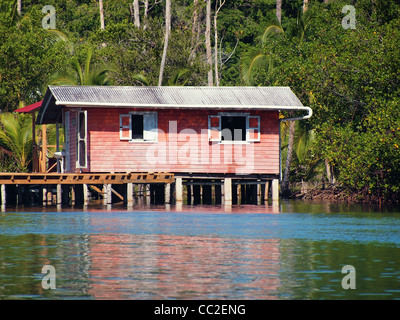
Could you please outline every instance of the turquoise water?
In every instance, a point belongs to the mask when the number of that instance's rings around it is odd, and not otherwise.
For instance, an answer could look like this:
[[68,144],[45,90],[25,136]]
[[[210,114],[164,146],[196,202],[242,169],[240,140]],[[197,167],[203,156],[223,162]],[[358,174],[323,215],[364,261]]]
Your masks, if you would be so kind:
[[[14,210],[10,208],[0,214],[0,298],[9,299],[281,299],[400,299],[400,210],[381,211],[355,206],[298,202],[282,202],[279,206],[247,206],[217,207],[213,206],[179,207],[172,206],[146,207],[129,210],[123,207],[74,209],[38,208]],[[55,268],[55,289],[43,289],[41,269],[47,264]],[[341,280],[347,275],[341,271],[344,265],[353,265],[355,289],[343,289]]]

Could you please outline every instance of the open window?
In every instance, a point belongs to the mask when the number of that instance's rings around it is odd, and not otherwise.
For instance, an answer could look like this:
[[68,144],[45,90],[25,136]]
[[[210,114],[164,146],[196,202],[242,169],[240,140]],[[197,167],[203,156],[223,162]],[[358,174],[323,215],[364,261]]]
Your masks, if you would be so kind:
[[85,110],[79,110],[77,113],[77,158],[76,167],[79,168],[87,168],[87,111]]
[[208,119],[208,133],[209,141],[213,141],[221,143],[243,143],[256,142],[260,141],[260,116],[251,116],[247,113],[220,113],[217,115],[210,115]]
[[128,114],[120,114],[120,140],[128,140],[132,142],[157,142],[158,138],[158,127],[157,112],[131,112]]

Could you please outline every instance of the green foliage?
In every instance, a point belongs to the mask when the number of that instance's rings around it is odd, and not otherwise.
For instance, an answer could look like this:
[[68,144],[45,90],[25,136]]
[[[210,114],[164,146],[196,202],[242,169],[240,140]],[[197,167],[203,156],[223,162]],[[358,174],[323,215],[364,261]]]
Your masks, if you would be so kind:
[[30,115],[21,114],[19,115],[15,115],[11,113],[0,114],[0,141],[2,153],[11,156],[15,162],[15,166],[18,171],[26,171],[31,158],[32,146],[32,121]]
[[310,169],[315,160],[321,161],[327,159],[334,168],[338,183],[351,192],[362,192],[366,196],[389,200],[399,199],[399,169],[400,153],[398,149],[399,101],[400,31],[400,20],[392,15],[392,19],[379,18],[378,10],[383,10],[382,5],[372,9],[363,1],[356,1],[356,30],[344,29],[341,24],[342,17],[341,9],[347,2],[335,1],[326,6],[320,3],[308,9],[313,18],[302,36],[302,42],[293,41],[287,36],[278,39],[274,37],[264,42],[264,54],[272,59],[281,71],[272,75],[266,67],[255,76],[256,84],[290,86],[305,104],[311,106],[314,114],[311,120],[299,122],[301,126],[314,129],[315,139],[312,152],[314,160],[309,163]]

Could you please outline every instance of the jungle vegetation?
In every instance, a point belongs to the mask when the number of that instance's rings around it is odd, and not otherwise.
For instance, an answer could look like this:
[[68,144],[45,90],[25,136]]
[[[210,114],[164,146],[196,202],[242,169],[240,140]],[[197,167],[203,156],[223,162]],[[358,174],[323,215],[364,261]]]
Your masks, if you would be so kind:
[[[400,5],[397,1],[385,0],[116,0],[0,0],[0,109],[3,114],[41,100],[49,84],[146,85],[245,86],[290,86],[304,104],[313,108],[313,118],[291,124],[282,122],[282,190],[290,195],[303,193],[305,187],[314,187],[362,201],[398,202],[400,198]],[[0,154],[1,170],[29,170],[29,131],[30,121],[1,116]],[[42,22],[49,18],[41,9],[49,4],[56,9],[55,29],[44,29]],[[13,132],[11,124],[20,128],[19,135]]]

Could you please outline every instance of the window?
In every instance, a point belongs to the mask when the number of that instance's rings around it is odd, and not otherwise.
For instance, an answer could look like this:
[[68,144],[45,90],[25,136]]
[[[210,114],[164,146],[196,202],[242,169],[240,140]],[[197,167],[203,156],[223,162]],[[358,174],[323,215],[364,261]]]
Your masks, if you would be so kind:
[[87,111],[85,110],[79,110],[77,113],[77,160],[76,167],[79,168],[87,168]]
[[209,128],[209,141],[213,141],[221,143],[243,143],[256,142],[260,141],[260,116],[251,116],[247,113],[220,113],[217,115],[210,115],[208,120]]
[[158,138],[158,133],[157,112],[131,112],[128,114],[124,114],[120,115],[120,140],[128,140],[132,142],[157,142]]

